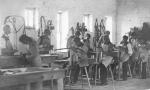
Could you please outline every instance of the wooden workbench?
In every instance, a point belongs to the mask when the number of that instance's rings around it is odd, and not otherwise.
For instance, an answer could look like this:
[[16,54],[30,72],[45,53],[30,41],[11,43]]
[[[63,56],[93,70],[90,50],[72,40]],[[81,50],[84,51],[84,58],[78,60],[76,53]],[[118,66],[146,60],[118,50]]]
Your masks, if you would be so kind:
[[0,55],[0,68],[13,68],[26,66],[28,63],[23,56],[18,55],[14,56],[6,56]]
[[[65,73],[63,69],[57,69],[43,68],[39,68],[35,67],[37,68],[27,68],[25,72],[21,72],[14,74],[4,75],[0,75],[0,90],[1,90],[5,87],[7,87],[6,90],[13,90],[8,87],[13,86],[22,86],[25,87],[20,90],[43,90],[43,81],[47,80],[56,79],[57,81],[57,90],[64,90],[63,87],[63,78],[65,77]],[[31,88],[31,83],[34,83],[35,84],[34,87]],[[7,70],[5,69],[0,69],[3,70]],[[16,70],[14,69],[9,69],[12,70]],[[17,69],[19,69],[18,67]]]
[[41,56],[42,63],[48,63],[46,64],[50,63],[53,63],[58,57],[58,55],[52,55],[48,54],[39,55]]
[[62,58],[62,57],[58,55],[54,55],[46,54],[44,55],[40,55],[41,57],[41,61],[42,59],[43,66],[48,67],[53,67],[56,68],[54,67],[62,68],[65,63],[70,61],[70,59],[68,58]]

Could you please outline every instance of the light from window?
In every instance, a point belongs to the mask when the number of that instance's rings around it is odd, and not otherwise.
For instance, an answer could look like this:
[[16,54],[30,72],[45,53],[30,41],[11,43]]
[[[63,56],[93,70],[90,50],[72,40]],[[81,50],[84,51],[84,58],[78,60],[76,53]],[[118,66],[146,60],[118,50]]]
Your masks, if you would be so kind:
[[59,49],[62,48],[66,48],[67,40],[67,36],[69,29],[68,24],[69,26],[68,21],[68,12],[67,11],[65,12],[59,12],[57,15],[57,47],[55,48]]
[[38,10],[39,9],[34,8],[29,8],[25,9],[25,23],[26,27],[35,28],[37,30],[39,27],[38,20],[39,22],[38,17],[39,17]]
[[110,31],[110,39],[112,42],[112,32],[113,34],[112,29],[112,17],[111,16],[107,16],[105,17],[106,19],[105,23],[106,25],[105,24],[106,30]]
[[90,14],[85,14],[83,17],[83,21],[85,24],[85,25],[88,30],[88,31],[93,32],[93,16]]

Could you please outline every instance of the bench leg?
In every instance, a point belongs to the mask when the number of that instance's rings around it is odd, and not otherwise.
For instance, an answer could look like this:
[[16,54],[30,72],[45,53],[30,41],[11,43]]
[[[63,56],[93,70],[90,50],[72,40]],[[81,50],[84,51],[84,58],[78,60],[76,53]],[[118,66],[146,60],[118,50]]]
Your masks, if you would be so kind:
[[64,90],[64,84],[63,86],[64,82],[63,84],[63,78],[59,79],[57,81],[57,89],[60,90]]
[[25,89],[23,90],[31,90],[31,86],[30,83],[25,85]]
[[34,85],[33,90],[43,90],[43,84],[42,79],[41,81],[35,82]]

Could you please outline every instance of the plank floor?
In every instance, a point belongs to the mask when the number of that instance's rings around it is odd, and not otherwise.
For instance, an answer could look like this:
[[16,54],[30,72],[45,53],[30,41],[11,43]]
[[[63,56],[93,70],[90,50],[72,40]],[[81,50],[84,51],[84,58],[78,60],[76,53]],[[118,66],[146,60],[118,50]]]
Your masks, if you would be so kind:
[[[66,85],[65,90],[150,90],[150,78],[146,79],[134,79],[136,78],[132,79],[131,78],[126,81],[115,81],[113,85],[112,81],[108,81],[108,85],[104,86],[102,86],[96,85],[96,86],[94,85],[93,84],[91,89],[88,88],[88,85],[83,85],[83,86],[82,88],[82,84],[79,83],[79,81],[76,85],[72,85],[71,88],[67,86]],[[49,86],[47,85],[45,85],[44,88],[44,90],[51,90]],[[52,90],[55,90],[55,86],[54,89]]]

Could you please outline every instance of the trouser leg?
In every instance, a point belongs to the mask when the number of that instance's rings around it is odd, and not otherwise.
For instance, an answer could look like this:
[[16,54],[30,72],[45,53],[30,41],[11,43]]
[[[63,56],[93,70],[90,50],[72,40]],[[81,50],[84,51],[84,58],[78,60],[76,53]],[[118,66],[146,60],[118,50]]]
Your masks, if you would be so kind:
[[102,83],[107,83],[107,69],[102,63],[98,66],[100,66],[100,79]]
[[112,65],[111,63],[111,67],[113,74],[115,81],[117,78],[117,70],[116,69],[117,63],[113,63]]
[[91,77],[92,79],[93,69],[93,65],[89,65],[88,71],[90,79]]
[[78,64],[76,63],[75,62],[72,66],[71,71],[71,80],[72,82],[76,82],[78,79],[80,69]]
[[133,72],[134,68],[135,64],[134,66],[135,62],[133,56],[130,56],[129,60],[130,70],[131,68],[131,73],[133,76],[134,72],[134,70]]
[[123,76],[122,74],[123,78],[123,80],[127,80],[127,72],[128,68],[127,70],[128,66],[128,62],[124,62],[122,65]]
[[138,77],[140,74],[140,64],[138,60],[135,65],[135,72]]
[[142,76],[142,79],[146,79],[146,62],[143,62],[142,65],[142,74],[141,72]]

